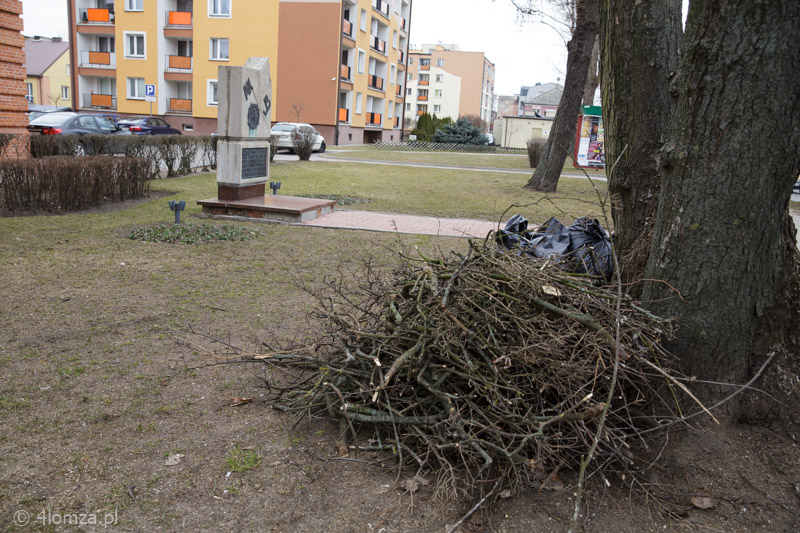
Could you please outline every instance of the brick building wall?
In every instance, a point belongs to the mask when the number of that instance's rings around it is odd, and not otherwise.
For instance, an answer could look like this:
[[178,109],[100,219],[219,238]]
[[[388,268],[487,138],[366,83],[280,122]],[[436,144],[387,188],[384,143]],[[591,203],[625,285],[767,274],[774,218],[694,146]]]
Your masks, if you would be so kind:
[[[21,32],[23,28],[21,0],[0,0],[0,134],[15,134],[27,136],[28,119],[26,114],[28,107],[24,82],[26,75],[24,66],[25,60],[23,48],[25,43]],[[6,153],[11,155],[27,153],[27,139],[7,148]]]

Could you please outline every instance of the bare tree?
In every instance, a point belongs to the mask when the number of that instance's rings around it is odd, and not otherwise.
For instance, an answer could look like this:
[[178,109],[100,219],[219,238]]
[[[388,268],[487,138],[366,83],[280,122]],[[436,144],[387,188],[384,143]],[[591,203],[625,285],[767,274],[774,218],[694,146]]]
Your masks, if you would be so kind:
[[296,122],[300,123],[300,116],[305,106],[301,103],[293,102],[291,105],[292,110],[295,112],[296,116]]
[[[568,19],[559,23],[572,29],[568,46],[567,69],[561,101],[544,151],[533,175],[524,187],[545,192],[555,192],[569,149],[572,144],[577,126],[577,118],[585,89],[592,53],[599,27],[598,0],[555,0],[556,8],[562,11]],[[539,22],[550,25],[558,23],[554,17],[548,14],[532,1],[511,0],[521,14],[539,17]]]

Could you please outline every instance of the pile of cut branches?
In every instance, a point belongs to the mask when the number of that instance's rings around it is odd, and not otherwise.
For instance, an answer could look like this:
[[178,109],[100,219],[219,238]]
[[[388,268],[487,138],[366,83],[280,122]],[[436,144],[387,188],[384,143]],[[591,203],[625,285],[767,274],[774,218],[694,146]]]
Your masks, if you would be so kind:
[[[660,340],[669,333],[671,325],[647,312],[615,290],[598,286],[595,277],[567,273],[544,260],[500,250],[489,241],[471,245],[469,253],[440,259],[406,257],[393,276],[382,276],[369,268],[360,292],[333,282],[334,294],[324,299],[318,313],[330,335],[326,349],[306,355],[284,354],[270,363],[309,370],[290,384],[269,383],[276,408],[297,412],[300,417],[320,415],[337,418],[350,450],[386,450],[394,454],[400,466],[413,464],[437,477],[437,486],[451,496],[460,496],[501,480],[504,487],[541,480],[556,467],[579,465],[595,440],[601,415],[606,415],[595,456],[598,467],[624,470],[632,461],[631,443],[646,443],[652,429],[676,410],[669,369],[670,358],[660,347]],[[614,394],[609,394],[615,367],[617,372]]]

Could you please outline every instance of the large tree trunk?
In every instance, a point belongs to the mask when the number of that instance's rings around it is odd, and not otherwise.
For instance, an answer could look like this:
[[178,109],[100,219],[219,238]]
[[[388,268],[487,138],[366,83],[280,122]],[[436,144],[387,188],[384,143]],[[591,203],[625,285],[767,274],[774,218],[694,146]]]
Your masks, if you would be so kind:
[[[682,36],[681,0],[600,0],[601,79],[607,172],[617,162],[609,177],[616,245],[622,267],[623,281],[630,283],[642,277],[650,250],[653,227],[658,206],[659,178],[658,154],[668,137],[670,117],[674,104],[669,92],[670,75],[677,69]],[[629,286],[631,294],[638,296],[642,286],[635,284]]]
[[544,192],[555,192],[567,156],[569,147],[573,143],[577,125],[577,116],[579,112],[590,61],[592,48],[599,27],[598,10],[598,0],[577,0],[577,14],[575,31],[568,45],[567,71],[564,83],[564,89],[556,117],[553,124],[543,153],[532,177],[524,187]]
[[[800,170],[800,84],[797,80],[800,58],[793,37],[800,34],[800,3],[796,0],[691,0],[682,60],[675,85],[678,100],[672,128],[672,142],[666,147],[659,208],[646,275],[664,283],[647,283],[643,296],[649,308],[662,315],[679,317],[680,330],[672,348],[687,372],[707,381],[745,383],[773,347],[791,345],[798,327],[799,284],[794,226],[787,217],[792,185]],[[708,389],[706,399],[715,399],[731,392],[730,386]],[[736,404],[727,404],[731,416],[743,414]],[[795,351],[785,362],[797,362]],[[795,377],[788,377],[796,389]]]
[[599,35],[597,35],[592,49],[583,96],[583,106],[590,106],[594,105],[595,94],[600,83],[599,63],[600,47],[600,42]]

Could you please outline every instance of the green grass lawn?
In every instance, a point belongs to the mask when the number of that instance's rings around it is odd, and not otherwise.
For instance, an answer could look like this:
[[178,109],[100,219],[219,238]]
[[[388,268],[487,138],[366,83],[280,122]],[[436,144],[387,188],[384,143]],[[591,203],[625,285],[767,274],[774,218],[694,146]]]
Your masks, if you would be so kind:
[[[493,154],[479,154],[444,152],[404,151],[378,150],[370,146],[347,146],[345,147],[331,147],[325,156],[331,158],[346,160],[365,160],[410,163],[417,163],[469,167],[505,169],[533,171],[530,167],[527,155]],[[564,172],[581,172],[573,166],[572,159],[568,158],[564,166]],[[605,171],[587,171],[593,176],[605,176]]]

